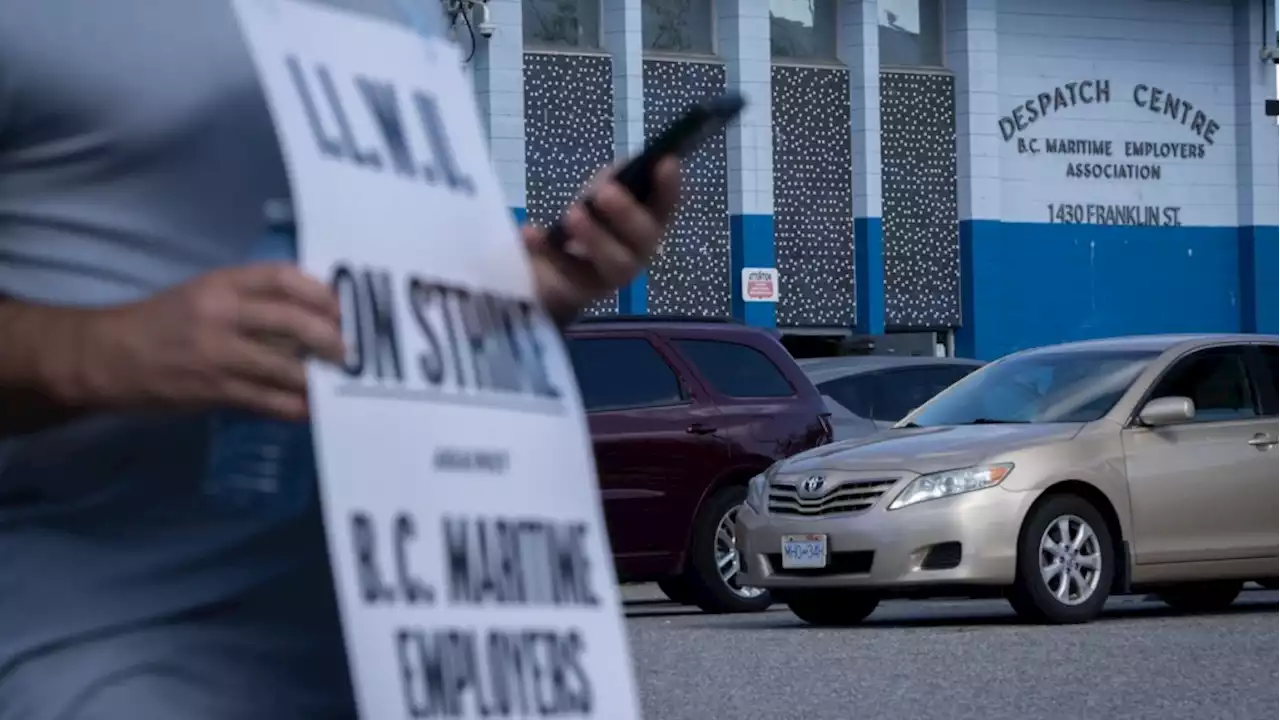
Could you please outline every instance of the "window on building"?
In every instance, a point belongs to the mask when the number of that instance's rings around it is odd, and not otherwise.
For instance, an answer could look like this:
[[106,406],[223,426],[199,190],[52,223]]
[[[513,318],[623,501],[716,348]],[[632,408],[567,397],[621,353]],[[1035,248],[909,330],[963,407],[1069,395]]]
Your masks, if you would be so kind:
[[577,339],[569,341],[568,348],[585,407],[590,412],[673,405],[684,402],[684,396],[679,379],[668,363],[645,338],[611,338],[607,339]]
[[942,0],[879,0],[879,26],[880,60],[882,66],[915,67],[943,67],[943,43]]
[[526,44],[535,47],[598,49],[601,45],[601,0],[523,0],[523,33]]
[[774,57],[802,60],[833,60],[837,58],[837,0],[769,0],[771,35],[771,52]]
[[645,49],[649,51],[692,54],[714,54],[713,36],[714,30],[712,0],[642,0],[643,38]]

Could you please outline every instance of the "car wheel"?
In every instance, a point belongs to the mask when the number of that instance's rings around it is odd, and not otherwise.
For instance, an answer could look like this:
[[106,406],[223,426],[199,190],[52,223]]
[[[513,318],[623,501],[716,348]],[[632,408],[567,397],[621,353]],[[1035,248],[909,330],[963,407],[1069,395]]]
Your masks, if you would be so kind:
[[871,593],[840,590],[810,591],[793,594],[789,593],[783,598],[791,612],[808,624],[826,627],[838,627],[855,625],[863,621],[874,612],[880,600],[879,596]]
[[1243,581],[1210,581],[1212,582],[1192,583],[1166,588],[1155,593],[1157,598],[1175,610],[1189,613],[1212,612],[1224,610],[1232,604],[1243,589]]
[[682,580],[689,592],[692,603],[707,613],[740,613],[765,611],[774,603],[767,590],[738,585],[739,564],[736,546],[736,517],[746,498],[746,487],[734,486],[721,489],[713,494],[700,510],[694,525],[689,557]]
[[1075,495],[1062,494],[1049,496],[1035,506],[1025,521],[1020,534],[1015,583],[1008,599],[1020,617],[1036,623],[1067,624],[1089,622],[1100,613],[1109,595],[1115,570],[1116,556],[1108,528],[1100,513],[1087,500]]
[[685,576],[670,578],[662,580],[657,583],[658,587],[671,602],[682,605],[694,605],[693,594],[689,588]]

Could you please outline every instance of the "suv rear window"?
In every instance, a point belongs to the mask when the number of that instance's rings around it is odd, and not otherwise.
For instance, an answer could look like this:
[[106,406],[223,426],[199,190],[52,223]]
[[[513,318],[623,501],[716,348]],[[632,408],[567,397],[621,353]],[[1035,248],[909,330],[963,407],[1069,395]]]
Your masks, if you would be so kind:
[[818,386],[819,391],[861,417],[883,422],[895,422],[937,394],[973,371],[976,367],[960,365],[929,365],[925,366],[892,369],[848,376],[825,382]]
[[943,365],[903,369],[886,373],[875,399],[873,419],[896,422],[933,397],[971,372],[974,368]]
[[712,387],[722,395],[738,398],[792,397],[796,391],[782,373],[766,355],[755,348],[737,343],[707,340],[674,340],[675,344],[684,356],[688,358]]
[[567,345],[586,410],[590,411],[661,406],[681,403],[684,398],[679,381],[675,373],[650,342],[642,338],[602,338],[598,339],[570,339]]
[[817,387],[820,393],[829,397],[851,412],[865,419],[874,419],[874,397],[876,389],[876,379],[874,374],[863,374],[843,377],[821,383]]

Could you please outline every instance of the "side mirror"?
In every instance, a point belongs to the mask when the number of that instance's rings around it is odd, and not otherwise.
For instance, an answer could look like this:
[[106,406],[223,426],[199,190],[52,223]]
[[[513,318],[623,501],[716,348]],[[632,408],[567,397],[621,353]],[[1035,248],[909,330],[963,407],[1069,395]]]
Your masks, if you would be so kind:
[[1191,421],[1195,415],[1195,408],[1194,403],[1190,398],[1179,396],[1170,396],[1151,400],[1144,406],[1139,415],[1139,420],[1145,425],[1151,427],[1160,427]]

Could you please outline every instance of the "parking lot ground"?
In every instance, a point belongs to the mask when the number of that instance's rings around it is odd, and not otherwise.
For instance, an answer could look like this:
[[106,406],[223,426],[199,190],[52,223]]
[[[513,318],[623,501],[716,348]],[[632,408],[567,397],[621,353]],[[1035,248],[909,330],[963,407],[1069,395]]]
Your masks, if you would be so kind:
[[1183,616],[1140,596],[1111,599],[1103,617],[1087,626],[1047,627],[1020,625],[1004,601],[886,602],[860,627],[825,630],[804,625],[782,606],[756,615],[712,616],[668,603],[653,586],[624,587],[633,655],[648,720],[997,720],[1122,718],[1126,720],[1267,720],[1277,717],[1278,655],[1277,593],[1248,589],[1227,613]]

